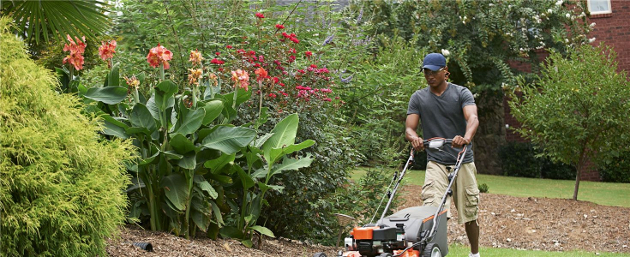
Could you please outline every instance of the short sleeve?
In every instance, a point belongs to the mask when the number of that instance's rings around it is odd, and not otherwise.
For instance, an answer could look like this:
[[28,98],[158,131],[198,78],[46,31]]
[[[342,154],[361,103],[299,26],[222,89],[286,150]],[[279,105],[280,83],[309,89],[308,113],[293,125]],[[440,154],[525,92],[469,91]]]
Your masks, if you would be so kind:
[[473,95],[469,89],[464,87],[462,87],[462,89],[460,93],[460,97],[462,101],[461,100],[462,105],[461,106],[462,108],[469,105],[475,105],[475,101]]
[[419,97],[417,92],[415,92],[411,97],[409,101],[408,109],[407,111],[407,115],[414,114],[420,114],[420,110]]

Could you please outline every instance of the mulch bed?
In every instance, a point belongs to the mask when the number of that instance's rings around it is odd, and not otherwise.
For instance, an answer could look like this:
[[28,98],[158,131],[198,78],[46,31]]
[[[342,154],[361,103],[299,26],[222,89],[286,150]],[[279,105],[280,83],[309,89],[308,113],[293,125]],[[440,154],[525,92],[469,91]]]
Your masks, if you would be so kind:
[[[492,247],[550,251],[560,251],[581,250],[591,252],[615,252],[630,253],[630,208],[597,205],[589,202],[560,199],[518,197],[490,194],[481,194],[480,201],[479,225],[481,229],[480,244],[485,247]],[[110,239],[107,251],[110,256],[311,256],[316,252],[324,252],[329,256],[335,256],[338,248],[307,244],[289,239],[266,239],[260,250],[245,247],[235,240],[212,240],[205,238],[197,238],[193,240],[187,240],[167,233],[146,231],[136,227],[129,226],[121,229],[120,238]],[[457,212],[453,207],[452,214],[453,218],[449,221],[448,232],[449,243],[468,244],[463,225],[457,225]],[[421,204],[420,196],[421,186],[408,185],[403,188],[400,195],[403,199],[400,209]],[[147,252],[131,244],[131,242],[151,242],[154,252]]]

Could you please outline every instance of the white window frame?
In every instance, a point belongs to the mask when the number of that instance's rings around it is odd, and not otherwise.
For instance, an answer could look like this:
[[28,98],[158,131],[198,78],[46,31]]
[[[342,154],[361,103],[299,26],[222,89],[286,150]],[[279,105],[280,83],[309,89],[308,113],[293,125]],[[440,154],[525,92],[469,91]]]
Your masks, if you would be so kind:
[[613,0],[602,0],[605,1],[607,3],[608,9],[609,10],[601,11],[595,11],[591,10],[591,4],[592,0],[587,0],[587,6],[589,11],[591,15],[605,14],[609,14],[612,13],[611,2]]

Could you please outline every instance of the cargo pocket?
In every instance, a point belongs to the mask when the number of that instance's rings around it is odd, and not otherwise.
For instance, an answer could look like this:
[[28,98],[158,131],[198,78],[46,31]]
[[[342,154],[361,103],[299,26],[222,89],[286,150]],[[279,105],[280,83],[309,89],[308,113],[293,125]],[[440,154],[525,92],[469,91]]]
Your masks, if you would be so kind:
[[478,215],[477,214],[479,198],[479,191],[476,185],[474,187],[470,187],[466,188],[466,206],[465,210],[466,216],[470,217]]
[[433,206],[434,199],[435,197],[436,191],[434,187],[434,181],[432,181],[422,186],[421,196],[422,202],[423,200],[423,205],[426,205]]

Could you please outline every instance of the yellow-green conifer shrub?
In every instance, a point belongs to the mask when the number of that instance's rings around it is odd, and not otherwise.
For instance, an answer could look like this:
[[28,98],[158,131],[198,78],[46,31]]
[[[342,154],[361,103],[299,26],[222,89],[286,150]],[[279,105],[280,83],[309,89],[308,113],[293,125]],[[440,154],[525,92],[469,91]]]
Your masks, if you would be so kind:
[[58,85],[53,73],[37,65],[27,57],[23,42],[8,32],[9,19],[2,17],[0,21],[0,188],[1,256],[106,256],[106,239],[116,234],[120,225],[124,223],[127,200],[124,191],[130,181],[122,162],[130,160],[133,151],[130,142],[104,140],[98,135],[99,127],[97,119],[83,116],[81,112],[81,103],[76,96],[59,94],[54,89]]

